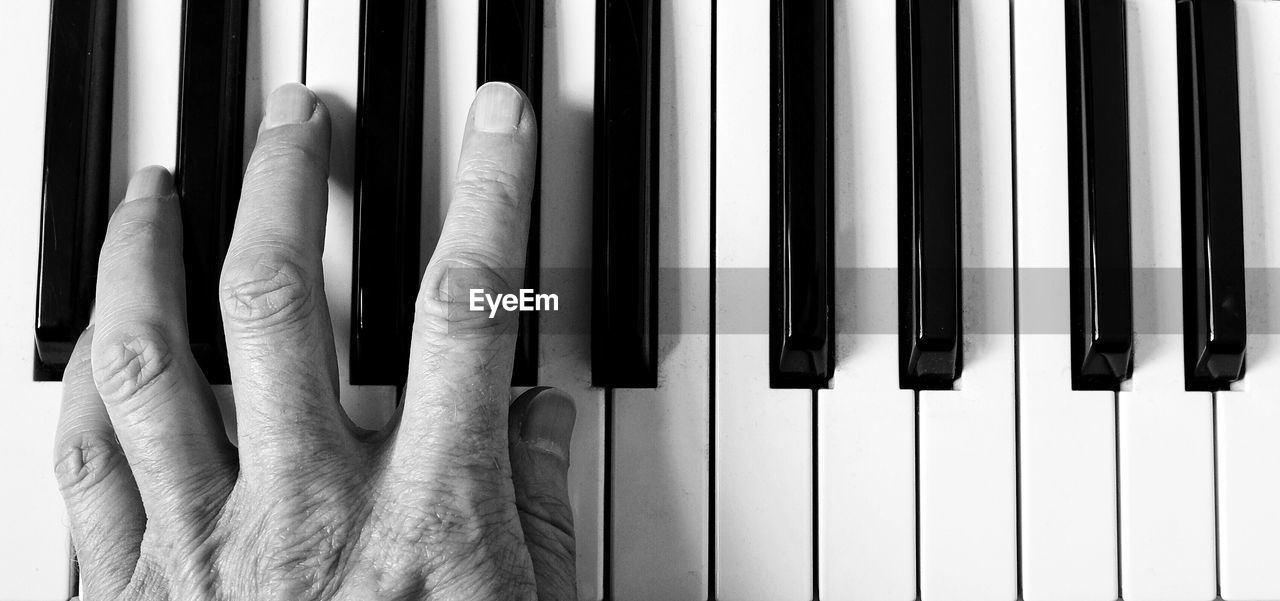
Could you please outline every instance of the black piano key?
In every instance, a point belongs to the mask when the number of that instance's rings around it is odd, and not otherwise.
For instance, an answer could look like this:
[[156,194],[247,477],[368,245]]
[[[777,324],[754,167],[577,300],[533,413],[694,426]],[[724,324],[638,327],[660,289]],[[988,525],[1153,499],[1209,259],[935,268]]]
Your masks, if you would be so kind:
[[957,0],[898,0],[898,67],[899,237],[900,385],[906,389],[951,389],[962,368],[962,330],[960,228],[960,192],[957,9]]
[[[543,0],[481,0],[479,11],[479,38],[477,86],[493,81],[506,82],[517,86],[527,95],[537,115],[541,117],[542,45]],[[519,318],[519,331],[511,384],[518,386],[532,386],[537,384],[538,362],[538,324],[535,312],[523,312]],[[539,279],[540,175],[535,181],[531,207],[531,216],[525,267],[524,288],[537,289]],[[541,156],[540,150],[537,170],[540,174]]]
[[592,340],[593,385],[605,387],[653,387],[657,386],[658,148],[659,92],[659,3],[655,0],[597,0],[596,62]]
[[832,8],[830,0],[803,2],[773,0],[771,14],[771,126],[771,142],[770,385],[774,388],[826,388],[834,367],[834,268],[832,220],[834,190]]
[[1120,383],[1131,375],[1133,354],[1132,269],[1130,223],[1125,11],[1123,0],[1066,0],[1067,112],[1068,136],[1068,195],[1070,222],[1071,347],[1073,388],[1077,390],[1119,390]]
[[217,292],[222,264],[230,241],[241,189],[248,0],[187,0],[183,2],[182,43],[178,122],[178,143],[175,179],[181,205],[187,293],[187,316],[192,352],[211,384],[228,384],[230,379]]
[[1177,11],[1183,253],[1183,293],[1186,389],[1191,390],[1223,390],[1244,375],[1246,326],[1239,107],[1238,103],[1235,13],[1233,0],[1177,0]]
[[53,0],[51,9],[40,248],[37,282],[34,377],[41,380],[60,380],[76,340],[87,325],[96,288],[97,262],[108,219],[108,197],[116,11],[116,0]]
[[415,301],[421,276],[419,266],[422,148],[423,61],[425,54],[425,12],[422,0],[394,2],[362,1],[355,163],[350,381],[354,385],[402,385],[406,379]]

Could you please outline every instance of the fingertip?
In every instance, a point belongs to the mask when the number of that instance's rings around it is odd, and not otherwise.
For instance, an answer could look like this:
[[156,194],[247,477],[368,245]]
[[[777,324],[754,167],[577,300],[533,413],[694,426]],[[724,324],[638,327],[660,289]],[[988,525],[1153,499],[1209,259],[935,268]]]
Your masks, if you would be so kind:
[[513,417],[518,425],[516,432],[519,438],[519,442],[531,448],[557,457],[568,463],[573,431],[576,420],[576,408],[571,398],[559,389],[547,387],[539,387],[530,390],[521,396],[512,406]]
[[299,83],[287,83],[275,89],[269,97],[262,124],[262,129],[267,130],[286,125],[294,125],[308,122],[319,113],[320,101],[316,95],[305,86]]
[[[329,167],[331,128],[328,109],[318,95],[300,83],[287,83],[275,89],[267,100],[263,118],[245,174],[239,218],[244,213],[243,208],[260,192],[273,199],[286,192],[283,188],[297,188],[295,184],[305,180],[309,186],[327,181]],[[317,195],[320,190],[311,190]],[[300,178],[300,172],[306,175]]]
[[457,183],[463,190],[455,189],[455,198],[469,185],[480,184],[476,192],[492,192],[487,188],[495,188],[499,191],[515,192],[516,200],[526,200],[534,186],[538,136],[537,120],[532,103],[518,87],[506,82],[488,82],[476,91],[466,125],[457,176]]
[[477,91],[473,104],[473,124],[478,131],[500,134],[513,134],[521,130],[522,126],[534,122],[532,104],[522,90],[508,82],[495,82],[484,83]]
[[134,173],[130,179],[125,196],[121,203],[125,203],[144,198],[164,198],[174,194],[174,183],[172,175],[166,168],[156,165],[151,165],[140,169]]
[[512,427],[515,428],[517,434],[532,400],[543,392],[551,389],[551,387],[545,386],[536,386],[534,387],[517,387],[512,389],[517,393],[514,398],[509,407],[509,415]]

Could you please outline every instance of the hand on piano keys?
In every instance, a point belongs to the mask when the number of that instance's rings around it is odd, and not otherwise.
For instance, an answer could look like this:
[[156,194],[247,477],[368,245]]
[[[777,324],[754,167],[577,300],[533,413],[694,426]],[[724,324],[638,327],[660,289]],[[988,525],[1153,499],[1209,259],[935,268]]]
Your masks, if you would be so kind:
[[[179,190],[164,167],[150,166],[135,174],[110,220],[101,250],[93,319],[69,357],[56,443],[57,472],[75,544],[83,594],[90,598],[193,598],[205,589],[359,597],[419,595],[494,599],[575,597],[573,525],[566,482],[574,414],[573,401],[551,388],[533,388],[512,403],[509,388],[518,322],[516,310],[474,311],[467,298],[510,294],[519,285],[535,175],[538,127],[529,99],[509,83],[482,85],[466,121],[452,203],[416,301],[403,408],[378,436],[356,429],[340,408],[331,324],[321,282],[330,139],[330,110],[301,84],[286,84],[270,95],[247,173],[217,289],[235,395],[234,413],[220,414],[188,333]],[[224,430],[234,420],[239,437]]]
[[[683,322],[706,331],[706,249],[674,244],[709,231],[706,199],[709,130],[676,125],[709,122],[710,1],[688,3],[659,16],[658,2],[546,3],[547,23],[540,21],[544,2],[473,2],[407,3],[402,15],[350,0],[229,0],[178,11],[179,5],[124,0],[83,3],[51,1],[33,3],[14,19],[11,38],[64,58],[14,73],[15,88],[33,96],[48,85],[64,103],[41,108],[14,103],[23,115],[50,115],[47,140],[62,163],[49,164],[52,182],[73,176],[52,206],[98,210],[70,219],[58,212],[52,228],[75,228],[89,238],[54,247],[91,267],[37,269],[67,282],[75,293],[52,297],[70,310],[65,329],[40,328],[36,345],[4,345],[4,365],[27,367],[5,375],[5,385],[31,400],[19,417],[32,428],[19,447],[48,447],[62,366],[91,305],[98,239],[105,224],[107,198],[123,196],[126,174],[151,162],[176,168],[191,189],[181,201],[200,203],[190,214],[187,266],[195,278],[216,278],[236,211],[239,170],[248,160],[267,91],[287,81],[306,81],[329,106],[333,125],[324,267],[343,406],[358,425],[377,429],[392,416],[407,354],[406,312],[449,205],[438,200],[453,178],[463,119],[479,78],[515,79],[529,89],[542,79],[542,122],[560,134],[542,140],[546,220],[530,236],[544,287],[578,309],[537,316],[546,332],[536,334],[525,367],[539,385],[557,384],[577,399],[582,426],[574,438],[573,506],[577,507],[579,578],[584,599],[603,594],[606,430],[614,447],[643,449],[610,462],[621,481],[616,489],[638,509],[668,506],[696,516],[707,504],[671,496],[624,474],[650,472],[656,451],[676,459],[666,480],[690,482],[686,498],[696,498],[707,477],[696,466],[706,441],[705,413],[709,338],[675,335]],[[51,498],[51,472],[41,454],[16,456],[4,468],[37,485],[32,495],[16,498],[0,521],[5,539],[0,598],[65,598],[70,568],[64,521]],[[648,585],[651,565],[681,567],[668,584],[678,590],[705,589],[705,570],[685,571],[684,564],[706,560],[695,540],[663,558],[640,550],[616,553],[636,566],[631,586]],[[220,326],[215,313],[198,360],[221,402],[231,402],[218,343]],[[619,511],[616,532],[663,541],[687,530],[682,519],[656,529],[637,511]],[[14,265],[18,287],[4,308],[36,316],[36,272]],[[37,265],[39,228],[14,228],[9,240],[21,263]],[[586,318],[590,304],[612,307],[595,334],[615,347],[591,353]],[[685,281],[686,290],[666,289],[664,336],[658,337],[658,267]],[[635,398],[619,411],[626,424],[609,430],[604,400],[618,385],[617,399]],[[676,448],[653,448],[652,423],[673,419]],[[659,257],[656,199],[660,189],[673,203]],[[659,94],[659,38],[669,45],[667,81]],[[41,134],[4,145],[5,156],[22,172],[18,148]],[[593,112],[600,115],[597,148],[598,169],[592,170]],[[658,357],[670,365],[665,382],[656,382]],[[188,308],[193,322],[211,315],[194,305]],[[97,119],[62,121],[79,110]],[[659,106],[671,117],[659,130]],[[621,290],[643,291],[627,300]],[[502,66],[525,64],[515,74]]]

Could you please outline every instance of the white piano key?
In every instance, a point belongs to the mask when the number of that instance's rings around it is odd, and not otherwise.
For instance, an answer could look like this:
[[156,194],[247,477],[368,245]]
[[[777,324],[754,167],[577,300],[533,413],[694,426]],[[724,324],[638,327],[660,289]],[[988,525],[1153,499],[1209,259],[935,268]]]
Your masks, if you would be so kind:
[[665,3],[661,6],[659,153],[659,354],[657,389],[615,389],[613,398],[612,463],[612,599],[703,599],[708,593],[709,494],[710,312],[709,284],[711,217],[710,213],[711,1],[702,0]]
[[274,89],[286,83],[301,82],[304,74],[304,41],[306,17],[305,0],[249,0],[246,52],[246,71],[243,163],[247,167],[254,147],[266,100]]
[[476,89],[478,38],[478,7],[473,0],[445,0],[422,3],[425,13],[425,35],[423,133],[424,146],[423,150],[420,264],[425,267],[433,254],[451,198],[466,121]]
[[1028,601],[1111,601],[1118,598],[1115,456],[1115,393],[1107,391],[1072,391],[1070,346],[1069,219],[1067,192],[1067,148],[1065,12],[1063,3],[1017,3],[1013,12],[1018,211],[1019,313],[1023,330],[1019,337],[1019,393],[1022,596]]
[[329,111],[332,125],[328,209],[323,260],[325,285],[337,353],[341,401],[343,407],[354,422],[367,429],[379,429],[389,420],[395,408],[396,390],[391,386],[351,386],[349,378],[349,360],[351,329],[351,265],[353,249],[353,193],[355,136],[360,50],[360,3],[343,0],[307,0],[305,82],[324,102]]
[[1136,340],[1135,351],[1148,362],[1135,364],[1132,392],[1121,391],[1119,401],[1119,430],[1120,530],[1122,593],[1127,601],[1192,599],[1204,601],[1214,598],[1216,589],[1213,471],[1212,411],[1210,393],[1182,391],[1182,348],[1180,338],[1166,335],[1142,336]]
[[1212,399],[1208,392],[1186,392],[1183,373],[1178,103],[1174,3],[1157,0],[1130,0],[1126,6],[1129,80],[1131,183],[1135,280],[1135,367],[1130,389],[1119,392],[1118,404],[1121,594],[1126,601],[1210,600],[1216,595]]
[[5,194],[5,217],[0,223],[0,280],[7,283],[0,291],[0,331],[7,333],[0,345],[0,383],[7,401],[5,418],[12,426],[0,440],[0,477],[8,483],[0,510],[0,601],[61,601],[69,597],[72,572],[70,541],[63,504],[53,474],[53,439],[61,398],[60,384],[32,382],[35,301],[45,118],[45,104],[50,8],[50,0],[39,0],[6,6],[5,18],[0,20],[0,56],[29,58],[0,61],[0,108],[0,132],[0,188]]
[[172,171],[176,160],[181,24],[181,2],[152,2],[144,0],[118,0],[113,101],[112,147],[110,191],[113,206],[123,197],[130,177],[134,171],[148,165],[161,165]]
[[891,0],[837,3],[834,22],[835,82],[835,187],[837,364],[830,389],[819,391],[818,422],[818,595],[824,599],[914,600],[916,595],[915,394],[898,386],[897,288],[893,270],[897,265],[897,195],[896,64],[892,59],[896,46],[895,3]]
[[[810,390],[769,390],[766,364],[768,341],[766,335],[744,334],[717,334],[716,368],[715,489],[716,587],[718,598],[752,600],[809,599],[812,586],[812,407]],[[718,293],[726,290],[717,283]]]
[[595,51],[595,3],[572,0],[556,0],[544,6],[542,126],[541,286],[560,295],[561,311],[540,313],[539,384],[559,387],[575,400],[577,419],[570,454],[569,486],[575,521],[579,599],[604,599],[604,506],[603,502],[605,430],[603,389],[591,388],[590,353],[590,286],[593,176],[592,163]]
[[719,599],[797,600],[811,598],[813,583],[812,391],[768,388],[768,324],[770,98],[770,0],[744,0],[720,5],[717,10],[716,143],[715,308],[714,441],[715,588]]
[[1245,241],[1249,324],[1247,371],[1243,380],[1230,391],[1216,394],[1219,567],[1221,596],[1228,601],[1257,601],[1280,598],[1280,515],[1273,502],[1280,493],[1280,388],[1280,336],[1273,330],[1280,320],[1277,312],[1275,278],[1270,272],[1280,268],[1280,241],[1274,232],[1280,231],[1280,174],[1273,166],[1280,162],[1280,65],[1273,58],[1280,55],[1280,2],[1237,2],[1237,16]]
[[919,392],[919,480],[920,576],[921,598],[929,600],[1013,600],[1017,594],[1014,387],[1013,286],[1013,238],[1009,26],[1009,3],[996,0],[960,0],[959,9],[960,102],[962,226],[962,264],[966,271],[964,285],[964,371],[954,390]]
[[[703,599],[708,589],[709,495],[708,449],[709,363],[710,337],[705,334],[661,335],[659,336],[659,388],[651,390],[617,389],[614,394],[612,483],[613,495],[612,599]],[[668,318],[673,325],[708,322],[706,294],[701,302]],[[688,270],[691,276],[703,275],[701,283],[685,277],[674,285],[707,291],[706,270]],[[677,310],[673,302],[663,301],[659,308]],[[579,528],[579,535],[591,534]]]

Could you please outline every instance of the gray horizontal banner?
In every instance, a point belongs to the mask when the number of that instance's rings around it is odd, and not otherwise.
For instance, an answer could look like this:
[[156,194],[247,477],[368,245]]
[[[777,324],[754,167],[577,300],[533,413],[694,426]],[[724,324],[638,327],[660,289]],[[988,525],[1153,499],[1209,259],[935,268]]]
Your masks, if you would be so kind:
[[[1039,334],[1070,334],[1070,272],[1059,268],[1024,268],[1017,272],[1018,311],[1014,305],[1015,275],[1012,269],[963,269],[962,290],[964,306],[964,331],[968,334]],[[526,308],[538,311],[541,333],[555,335],[581,335],[590,334],[592,307],[592,270],[543,268],[536,286],[518,286],[520,272],[500,273],[500,278],[454,269],[448,278],[463,286],[447,286],[453,293],[452,311],[472,311],[471,286],[502,287],[506,290],[480,290],[480,311],[492,315],[505,310],[493,295],[498,292],[519,294],[520,287],[529,290],[524,296],[543,301],[540,306]],[[837,269],[834,295],[837,307],[835,329],[838,334],[895,334],[898,330],[898,269]],[[770,301],[769,270],[763,268],[715,269],[716,325],[717,334],[767,334]],[[710,302],[713,270],[706,268],[666,268],[658,271],[659,334],[710,334],[712,309]],[[1182,330],[1182,270],[1174,268],[1134,269],[1133,274],[1134,328],[1137,334],[1179,334]],[[1246,312],[1250,334],[1280,334],[1280,269],[1247,269],[1246,274]],[[548,294],[555,297],[554,309],[547,306]]]

